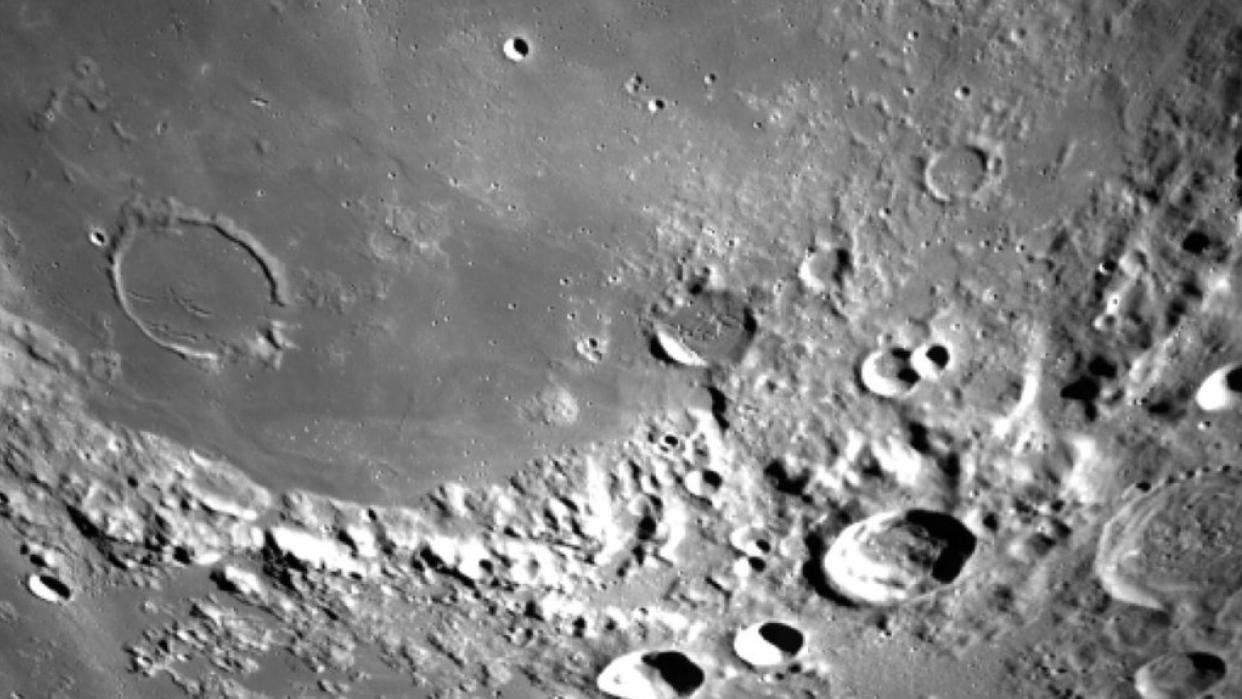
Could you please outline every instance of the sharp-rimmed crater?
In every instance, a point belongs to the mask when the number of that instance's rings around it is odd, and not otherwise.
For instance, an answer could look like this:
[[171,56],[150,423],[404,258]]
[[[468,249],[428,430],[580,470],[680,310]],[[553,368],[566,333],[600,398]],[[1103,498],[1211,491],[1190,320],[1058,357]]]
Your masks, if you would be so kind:
[[518,63],[526,61],[531,56],[533,49],[531,42],[528,38],[522,35],[515,35],[506,39],[502,45],[502,52],[505,58],[512,62]]
[[780,621],[770,620],[752,624],[738,631],[733,640],[733,649],[735,654],[748,665],[756,669],[764,670],[779,667],[792,661],[801,651],[805,644],[805,634],[795,626]]
[[847,526],[830,545],[821,563],[825,579],[836,592],[855,603],[880,606],[898,604],[928,593],[955,581],[976,549],[976,536],[953,515],[918,508],[878,513]]

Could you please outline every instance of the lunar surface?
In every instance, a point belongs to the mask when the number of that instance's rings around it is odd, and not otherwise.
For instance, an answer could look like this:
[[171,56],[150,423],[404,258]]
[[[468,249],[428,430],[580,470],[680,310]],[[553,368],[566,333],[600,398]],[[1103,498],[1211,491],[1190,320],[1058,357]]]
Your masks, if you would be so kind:
[[980,0],[681,2],[98,2],[0,0],[0,565],[0,694],[15,699],[338,698],[497,699],[1224,699],[1242,696],[1242,9],[1238,0]]

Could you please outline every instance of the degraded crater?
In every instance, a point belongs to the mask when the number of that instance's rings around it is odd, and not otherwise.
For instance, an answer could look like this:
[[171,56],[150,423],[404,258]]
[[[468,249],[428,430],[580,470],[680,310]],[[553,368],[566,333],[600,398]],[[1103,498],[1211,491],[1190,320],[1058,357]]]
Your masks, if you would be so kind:
[[953,145],[938,151],[928,158],[924,175],[925,184],[929,193],[937,200],[947,203],[963,202],[974,198],[987,188],[990,183],[1000,175],[1000,160],[982,143],[966,142]]
[[1119,601],[1159,610],[1193,612],[1212,607],[1235,591],[1238,580],[1242,578],[1242,521],[1237,516],[1237,503],[1242,494],[1242,485],[1235,476],[1225,473],[1212,473],[1164,484],[1140,495],[1123,505],[1104,525],[1094,564],[1096,573],[1106,592]]
[[283,324],[271,316],[280,308],[290,305],[290,289],[282,263],[253,235],[225,216],[208,214],[171,199],[157,200],[135,197],[122,206],[118,235],[110,251],[110,275],[116,300],[125,313],[151,342],[185,358],[213,363],[246,354],[268,360],[289,345],[282,334]]
[[798,278],[803,287],[811,293],[823,293],[835,287],[840,287],[852,270],[852,263],[849,251],[843,248],[824,248],[816,247],[808,251],[798,268]]
[[1213,653],[1193,651],[1182,653],[1169,653],[1151,660],[1140,667],[1134,674],[1134,689],[1144,699],[1191,699],[1201,696],[1224,679],[1228,669],[1226,662],[1219,656]]
[[699,368],[736,362],[740,359],[757,331],[757,322],[751,310],[742,298],[730,292],[718,291],[702,291],[691,296],[686,303],[656,322],[654,349],[657,357],[682,366]]
[[929,593],[956,580],[975,550],[977,537],[953,515],[921,509],[910,510],[881,512],[847,526],[830,545],[821,563],[826,580],[839,594],[856,603],[879,606],[898,604]]

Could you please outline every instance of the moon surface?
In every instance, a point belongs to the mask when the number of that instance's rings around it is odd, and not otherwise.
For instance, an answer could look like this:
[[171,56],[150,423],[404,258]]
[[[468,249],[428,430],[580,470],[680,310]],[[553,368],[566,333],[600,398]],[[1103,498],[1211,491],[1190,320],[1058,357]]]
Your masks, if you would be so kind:
[[0,2],[0,569],[0,694],[13,697],[204,698],[316,697],[714,699],[1207,699],[1242,695],[1242,74],[1242,7],[1236,0],[683,2],[165,3]]

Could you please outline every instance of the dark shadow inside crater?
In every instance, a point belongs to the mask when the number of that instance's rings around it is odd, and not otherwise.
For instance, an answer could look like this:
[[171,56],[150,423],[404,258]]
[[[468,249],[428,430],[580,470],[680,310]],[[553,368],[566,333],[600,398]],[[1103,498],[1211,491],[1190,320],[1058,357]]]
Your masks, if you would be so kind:
[[1224,660],[1215,654],[1204,652],[1191,652],[1186,655],[1195,669],[1203,677],[1212,679],[1217,682],[1224,677],[1227,671],[1227,666]]
[[912,509],[905,513],[904,518],[905,522],[924,531],[931,537],[942,544],[941,552],[932,567],[931,574],[934,579],[943,584],[950,583],[958,577],[969,559],[974,553],[977,543],[976,537],[965,525],[951,515],[922,509]]
[[804,633],[789,625],[779,622],[766,622],[759,627],[758,632],[763,639],[787,655],[796,655],[801,649],[804,643]]
[[684,654],[676,651],[659,651],[648,653],[642,656],[643,663],[655,669],[664,681],[680,695],[689,695],[701,687],[707,677],[699,666]]

